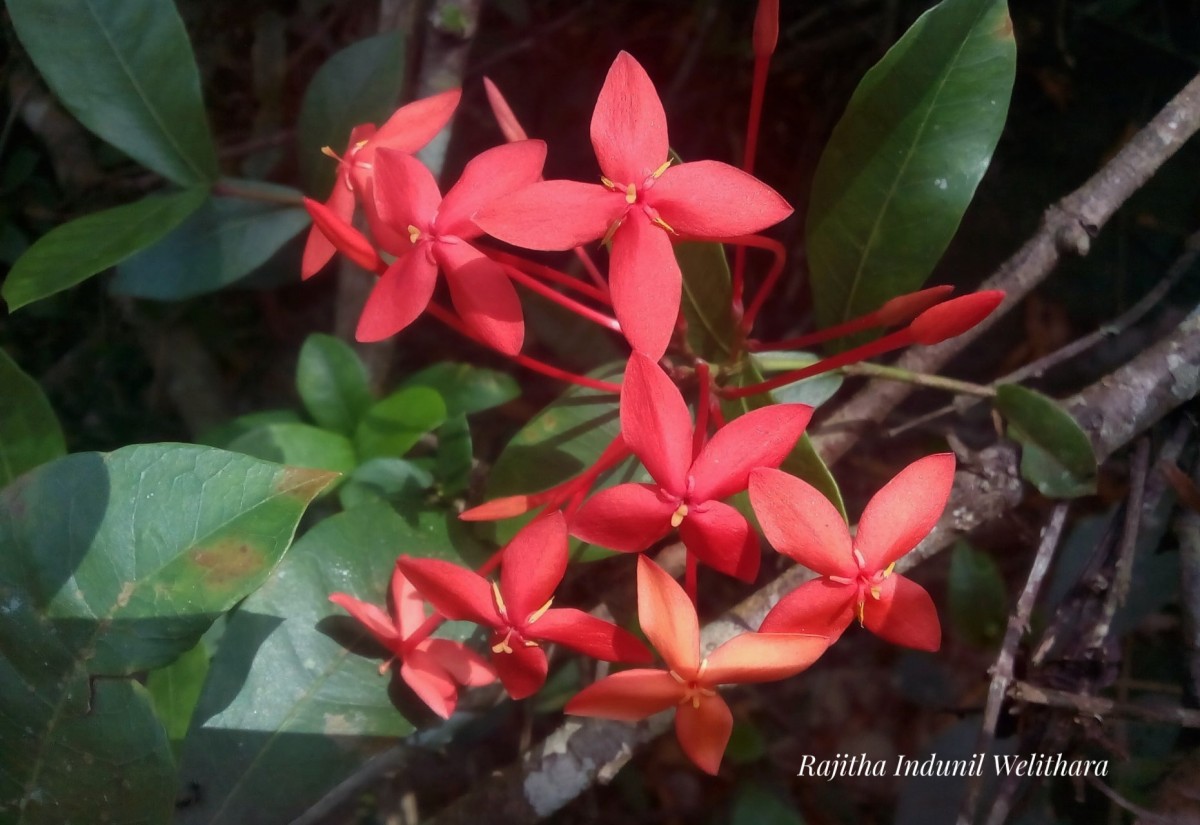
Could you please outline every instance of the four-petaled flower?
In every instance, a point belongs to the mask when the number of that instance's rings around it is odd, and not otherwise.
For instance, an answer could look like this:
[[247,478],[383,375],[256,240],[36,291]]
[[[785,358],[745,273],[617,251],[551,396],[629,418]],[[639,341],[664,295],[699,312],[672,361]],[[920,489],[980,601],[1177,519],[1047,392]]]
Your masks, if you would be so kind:
[[695,609],[681,587],[663,570],[643,556],[638,558],[638,609],[641,628],[665,662],[667,670],[635,669],[615,673],[584,689],[567,703],[565,713],[633,722],[676,706],[675,729],[682,749],[694,763],[709,774],[716,774],[732,729],[732,712],[716,691],[718,685],[776,681],[806,670],[829,645],[825,636],[789,633],[744,633],[720,645],[706,657],[701,657],[699,626]]
[[954,480],[955,456],[947,453],[922,458],[905,468],[873,497],[864,510],[853,539],[839,512],[819,491],[802,481],[777,470],[756,470],[750,475],[750,501],[771,546],[821,575],[784,597],[765,618],[760,630],[774,632],[811,632],[827,634],[835,641],[856,616],[860,623],[887,641],[930,652],[940,648],[941,632],[936,609],[927,591],[912,580],[893,572],[896,561],[916,546],[931,531],[945,507]]
[[435,713],[444,718],[449,718],[457,703],[457,686],[482,686],[496,681],[496,673],[484,659],[461,643],[446,639],[426,638],[413,645],[407,641],[426,621],[425,605],[414,587],[397,567],[392,574],[391,587],[391,615],[377,606],[341,592],[330,594],[330,601],[342,607],[365,627],[372,636],[393,654],[380,668],[381,674],[390,668],[397,658],[401,660],[400,677]]
[[559,643],[597,659],[641,664],[652,661],[649,652],[631,633],[574,608],[550,608],[553,593],[565,573],[568,554],[566,524],[559,511],[539,517],[522,529],[503,550],[499,583],[490,582],[476,573],[441,560],[403,557],[396,562],[420,592],[446,619],[471,621],[492,628],[490,643],[494,664],[503,685],[514,700],[532,695],[544,684],[548,663],[539,641]]
[[707,565],[748,582],[756,577],[760,559],[758,540],[744,516],[721,500],[746,489],[751,471],[759,467],[777,467],[791,451],[809,421],[813,408],[798,404],[779,404],[752,411],[724,425],[695,456],[693,423],[679,390],[655,363],[635,352],[627,365],[621,391],[620,414],[622,436],[629,449],[643,462],[655,484],[621,484],[595,493],[571,520],[571,534],[591,543],[626,552],[642,552],[677,526],[688,550]]
[[647,74],[634,58],[623,51],[612,65],[599,96],[591,123],[591,139],[602,172],[601,185],[559,180],[535,183],[481,210],[477,222],[486,232],[504,241],[531,249],[563,251],[600,238],[611,239],[610,286],[614,311],[632,348],[656,360],[664,353],[674,330],[681,299],[681,273],[672,249],[672,236],[713,239],[755,233],[786,218],[793,210],[778,193],[749,174],[714,160],[671,165],[664,108]]

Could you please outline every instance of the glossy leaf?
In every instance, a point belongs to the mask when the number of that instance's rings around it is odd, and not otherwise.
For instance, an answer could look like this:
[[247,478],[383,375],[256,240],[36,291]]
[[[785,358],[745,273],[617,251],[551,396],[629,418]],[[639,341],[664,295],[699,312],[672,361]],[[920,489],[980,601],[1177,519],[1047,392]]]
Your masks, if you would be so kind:
[[177,227],[205,201],[208,192],[201,187],[167,195],[151,195],[133,203],[94,213],[59,226],[40,238],[17,261],[5,280],[2,293],[11,311],[69,288],[106,269],[120,263],[139,251],[155,243]]
[[687,342],[694,352],[702,358],[713,363],[724,363],[731,357],[736,329],[731,313],[732,296],[731,275],[724,248],[721,244],[704,242],[682,242],[674,245],[674,252],[683,276],[682,309],[687,325]]
[[[329,592],[344,592],[381,606],[398,553],[460,560],[448,528],[458,529],[451,514],[423,511],[403,518],[383,503],[353,509],[323,521],[299,541],[268,582],[233,613],[212,666],[186,745],[179,776],[184,784],[195,783],[199,801],[179,812],[179,823],[256,822],[290,822],[371,756],[414,730],[389,699],[389,676],[377,671],[384,654],[343,610],[328,601]],[[406,702],[404,689],[396,692]]]
[[[832,371],[788,384],[772,391],[772,395],[778,403],[801,403],[817,407],[829,400],[841,386],[844,379],[839,371]],[[808,366],[820,360],[817,354],[801,351],[775,351],[756,353],[752,356],[757,365],[759,372],[765,375],[790,371]]]
[[201,434],[196,443],[225,449],[238,438],[251,431],[267,425],[289,423],[302,423],[300,416],[296,411],[289,409],[274,409],[245,414],[219,425]]
[[210,199],[180,225],[154,245],[137,253],[120,264],[111,288],[115,293],[167,301],[180,300],[218,290],[241,279],[266,262],[286,243],[309,225],[310,219],[305,209],[241,198],[214,197]]
[[63,433],[53,410],[37,382],[23,371],[4,351],[0,350],[0,426],[0,487],[26,471],[65,454],[66,450]]
[[1022,445],[1021,474],[1044,495],[1056,498],[1072,498],[1090,494],[1096,490],[1097,461],[1090,440],[1071,415],[1052,399],[1034,391],[1017,385],[1002,385],[997,387],[996,408],[1009,423],[1008,435]]
[[425,497],[434,485],[434,477],[430,472],[414,462],[398,458],[374,458],[365,462],[355,469],[346,482],[338,490],[339,501],[344,509],[381,501],[404,502],[408,505]]
[[173,0],[5,0],[20,41],[58,99],[86,127],[151,170],[182,186],[211,182],[217,178],[217,160],[206,117],[197,68],[188,37]]
[[952,629],[971,644],[981,647],[990,647],[998,644],[1005,631],[1009,606],[1005,583],[997,565],[991,556],[960,541],[955,546],[951,558],[948,585],[948,598]]
[[394,110],[404,83],[405,44],[402,32],[388,32],[356,42],[332,55],[317,71],[305,92],[298,121],[299,158],[306,189],[323,197],[331,190],[337,165],[320,153],[323,146],[329,146],[339,155],[344,149],[354,126],[365,123],[381,124]]
[[404,456],[424,435],[437,427],[446,419],[447,411],[440,394],[424,386],[398,390],[369,408],[356,429],[355,444],[360,459]]
[[228,444],[227,449],[266,460],[295,467],[325,470],[336,473],[348,473],[353,470],[357,463],[354,446],[345,436],[302,423],[278,423],[261,426],[242,434]]
[[443,362],[423,369],[404,380],[400,387],[427,387],[437,391],[443,398],[448,414],[471,414],[502,405],[520,396],[520,387],[512,376],[505,373],[462,363]]
[[169,665],[152,671],[147,676],[146,685],[156,713],[166,732],[175,756],[179,756],[186,735],[209,668],[210,654],[204,643],[200,642]]
[[896,295],[916,290],[925,281],[954,234],[993,153],[1005,121],[1015,70],[1015,43],[1005,0],[944,0],[921,17],[861,81],[823,153],[815,175],[806,229],[808,258],[817,323],[828,327],[873,310]]
[[[74,813],[87,804],[94,811],[109,790],[105,811],[126,821],[166,821],[149,809],[171,811],[170,747],[143,689],[126,677],[167,664],[194,645],[213,620],[261,584],[287,548],[302,512],[332,477],[326,473],[281,467],[224,451],[188,445],[140,445],[108,454],[74,454],[29,472],[0,492],[0,707],[0,719],[21,719],[20,729],[6,732],[0,775],[0,810],[24,810],[27,822],[91,821]],[[130,785],[111,790],[114,764]]]
[[367,371],[361,360],[350,345],[332,336],[318,333],[309,335],[301,349],[296,376],[297,389],[307,411],[314,421],[323,428],[352,436],[359,421],[373,400],[369,387]]
[[454,496],[466,490],[470,481],[473,458],[473,446],[469,424],[465,414],[450,416],[438,430],[438,446],[435,464],[435,470],[443,495]]

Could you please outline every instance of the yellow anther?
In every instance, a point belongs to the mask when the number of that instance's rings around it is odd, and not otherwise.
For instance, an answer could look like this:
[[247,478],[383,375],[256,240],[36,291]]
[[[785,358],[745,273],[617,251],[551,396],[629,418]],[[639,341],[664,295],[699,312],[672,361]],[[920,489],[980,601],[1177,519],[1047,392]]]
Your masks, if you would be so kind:
[[869,591],[872,597],[878,601],[881,597],[881,589],[877,586],[875,587],[871,587]]
[[883,572],[882,576],[885,578],[892,574],[896,565],[896,562],[892,562]]
[[831,581],[839,584],[846,585],[853,583],[853,579],[846,577],[831,575],[826,577]]
[[857,563],[860,568],[864,568],[866,565],[865,559],[864,557],[858,548],[854,548],[853,553],[855,559]]
[[506,616],[506,608],[497,582],[493,581],[492,584],[492,589],[495,603],[499,613],[503,616]]
[[526,624],[532,624],[542,617],[551,606],[553,601],[553,597],[529,616],[526,621]]
[[857,614],[860,624],[860,626],[865,624],[865,601],[859,601],[857,605]]
[[685,680],[678,674],[674,670],[670,670],[669,674],[676,682],[681,684],[685,684]]
[[364,139],[357,142],[354,146],[354,150],[356,151],[360,149],[368,143],[368,139]]
[[696,678],[698,680],[702,679],[705,672],[708,666],[708,659],[704,658],[701,662],[697,671]]
[[637,188],[633,183],[627,185],[625,195],[625,199],[628,204],[634,204],[637,200]]
[[656,179],[660,177],[670,166],[672,162],[669,158],[666,162],[665,162],[652,173],[652,177]]
[[652,219],[652,222],[672,234],[678,234],[671,226],[660,217],[656,217]]
[[410,239],[410,243],[416,244],[420,238],[422,233],[421,233],[420,229],[413,225],[409,225],[407,228]]
[[342,160],[333,149],[329,146],[323,146],[320,151],[325,155],[340,162]]
[[618,219],[609,227],[602,241],[602,244],[607,245],[611,242],[613,237],[623,222],[623,219]]
[[538,642],[533,640],[524,640],[524,646],[528,648],[533,647],[538,647]]
[[694,709],[698,709],[700,706],[700,696],[697,694],[693,694],[692,699],[692,705]]
[[678,528],[688,514],[689,511],[686,503],[681,503],[675,512],[672,514],[670,523],[672,528]]
[[601,180],[602,185],[611,190],[616,191],[619,187],[610,179],[606,177],[602,176],[600,180]]
[[495,653],[513,653],[512,648],[509,646],[507,634],[504,639],[498,643],[492,646],[491,650]]

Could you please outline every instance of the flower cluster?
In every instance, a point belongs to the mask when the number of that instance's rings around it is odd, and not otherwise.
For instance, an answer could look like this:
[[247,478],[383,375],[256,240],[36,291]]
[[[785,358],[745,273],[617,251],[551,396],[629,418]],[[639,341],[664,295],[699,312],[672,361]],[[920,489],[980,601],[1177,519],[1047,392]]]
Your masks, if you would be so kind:
[[[919,584],[894,572],[895,564],[933,529],[950,495],[956,461],[949,453],[921,459],[902,471],[869,502],[853,536],[842,514],[821,492],[783,469],[813,415],[805,404],[770,404],[771,389],[901,347],[945,341],[982,321],[1004,297],[991,291],[951,299],[941,286],[894,298],[875,311],[829,330],[771,345],[750,338],[753,317],[781,268],[781,259],[744,316],[737,282],[730,312],[739,327],[734,354],[796,347],[870,329],[893,328],[888,334],[814,364],[750,386],[736,386],[731,365],[712,366],[692,353],[680,331],[681,273],[672,244],[685,238],[780,249],[755,234],[785,219],[793,211],[780,195],[745,171],[715,161],[677,162],[670,154],[664,109],[644,68],[623,52],[609,70],[591,120],[591,139],[601,173],[598,184],[541,179],[547,145],[528,138],[493,84],[487,90],[508,143],[475,156],[443,197],[431,172],[412,155],[452,117],[457,91],[406,105],[378,130],[368,124],[354,129],[328,202],[306,201],[314,222],[302,266],[308,278],[337,250],[378,277],[358,323],[358,339],[375,341],[398,333],[426,312],[527,367],[586,386],[619,392],[620,434],[588,469],[554,488],[486,502],[462,514],[469,521],[533,514],[533,519],[478,572],[438,559],[401,555],[392,580],[390,613],[342,593],[331,595],[389,651],[402,679],[441,717],[453,713],[460,688],[499,681],[514,700],[533,695],[548,677],[547,644],[560,645],[599,660],[638,667],[611,673],[570,700],[567,713],[632,720],[675,707],[677,736],[685,753],[704,771],[717,772],[732,727],[731,711],[716,691],[720,685],[787,679],[809,667],[854,621],[896,645],[937,650],[942,633],[932,599]],[[742,493],[770,545],[816,574],[778,603],[756,631],[743,633],[704,655],[695,606],[698,564],[748,583],[757,578],[763,550]],[[571,374],[523,355],[524,323],[515,282],[624,337],[631,351],[620,385]],[[575,608],[552,605],[567,568],[569,535],[601,547],[636,555],[640,628],[666,667],[653,670],[654,655],[630,632]],[[576,249],[591,283],[487,245],[485,234],[515,246],[544,251]],[[429,636],[441,619],[473,621],[489,633],[490,663],[461,644]],[[645,554],[676,534],[687,552],[683,586]],[[644,468],[650,481],[603,487],[605,473],[632,455]],[[599,240],[609,247],[607,279],[584,247]],[[442,272],[454,313],[443,308],[434,295]],[[678,386],[695,384],[694,416]],[[354,228],[355,206],[362,208],[369,235]],[[758,398],[756,409],[730,403],[743,398]]]

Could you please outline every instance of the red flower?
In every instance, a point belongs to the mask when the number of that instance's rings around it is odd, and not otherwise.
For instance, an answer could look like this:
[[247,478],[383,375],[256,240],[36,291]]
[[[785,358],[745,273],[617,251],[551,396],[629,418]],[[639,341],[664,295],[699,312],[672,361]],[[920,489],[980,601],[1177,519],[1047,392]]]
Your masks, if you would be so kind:
[[457,703],[457,685],[478,686],[489,684],[496,680],[496,673],[484,659],[461,643],[445,639],[427,638],[410,647],[406,642],[426,620],[424,602],[397,567],[391,579],[391,616],[376,606],[343,593],[333,593],[329,598],[365,626],[372,636],[394,655],[379,668],[384,673],[398,657],[402,662],[399,676],[440,717],[449,718]]
[[663,658],[668,670],[639,669],[623,671],[607,677],[584,689],[567,703],[565,713],[634,722],[676,705],[675,730],[682,749],[697,766],[711,774],[716,774],[732,728],[732,712],[716,691],[718,685],[774,681],[794,675],[809,667],[827,648],[829,641],[823,636],[786,633],[744,633],[719,646],[707,658],[701,658],[699,626],[695,609],[681,587],[658,566],[641,556],[638,561],[638,609],[642,630]]
[[762,622],[762,632],[822,632],[836,640],[857,614],[860,623],[889,642],[932,652],[940,647],[941,633],[935,606],[926,590],[911,580],[892,571],[897,560],[912,549],[933,529],[947,502],[954,479],[955,457],[947,453],[922,458],[905,468],[872,498],[863,513],[853,540],[841,515],[820,492],[806,483],[777,470],[756,470],[750,477],[750,499],[768,541],[779,551],[822,575],[802,585],[779,602]]
[[671,237],[718,238],[755,233],[784,219],[793,211],[779,194],[750,175],[715,160],[671,165],[668,155],[667,124],[662,104],[645,70],[629,54],[622,52],[612,65],[598,99],[591,123],[591,138],[603,176],[600,185],[558,180],[536,183],[480,211],[478,225],[496,238],[531,249],[566,250],[600,238],[611,238],[610,286],[615,313],[632,348],[656,360],[663,354],[671,338],[680,306],[681,274],[672,250]]
[[[446,125],[453,114],[461,97],[461,91],[456,89],[410,103],[400,108],[377,130],[373,124],[361,124],[352,130],[345,154],[338,158],[327,146],[323,151],[338,160],[338,171],[334,186],[324,206],[336,217],[348,224],[352,221],[356,194],[366,201],[370,200],[372,162],[376,149],[384,147],[412,154],[423,147]],[[319,222],[314,222],[306,243],[301,266],[302,279],[311,277],[329,261],[336,247],[322,230]]]
[[571,533],[588,542],[626,552],[642,552],[677,526],[688,550],[719,571],[750,582],[757,574],[760,557],[757,536],[737,509],[720,501],[746,488],[751,470],[760,467],[777,467],[794,447],[811,416],[812,408],[801,404],[777,404],[750,412],[724,425],[694,457],[693,424],[685,403],[677,388],[657,365],[639,353],[634,353],[625,371],[620,404],[621,432],[628,448],[639,457],[656,483],[652,484],[622,484],[598,492],[587,501],[571,521]]
[[562,513],[555,512],[534,520],[520,531],[503,551],[500,583],[492,583],[472,571],[439,560],[402,557],[397,563],[421,593],[446,619],[471,621],[492,628],[491,644],[493,662],[505,688],[514,699],[526,698],[541,688],[547,673],[547,659],[539,641],[559,643],[600,660],[648,663],[651,659],[649,651],[628,632],[574,608],[551,609],[552,594],[564,575],[567,563],[567,533]]

